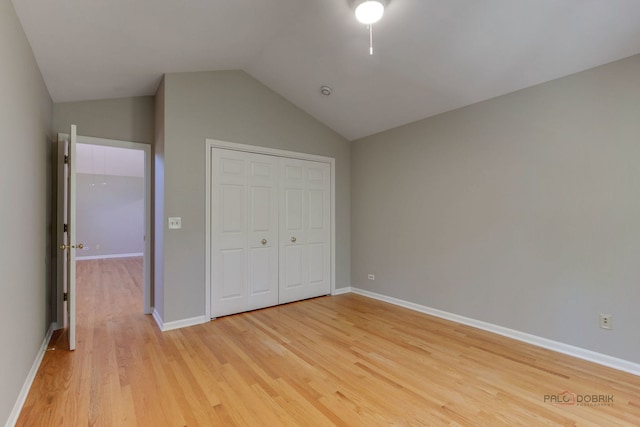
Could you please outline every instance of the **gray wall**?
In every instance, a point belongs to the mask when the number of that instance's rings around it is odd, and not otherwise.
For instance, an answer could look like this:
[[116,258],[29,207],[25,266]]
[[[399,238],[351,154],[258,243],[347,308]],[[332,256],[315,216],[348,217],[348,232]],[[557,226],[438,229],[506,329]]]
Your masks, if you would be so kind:
[[50,210],[51,204],[49,183],[50,169],[49,159],[51,155],[50,132],[52,120],[52,103],[26,38],[9,0],[0,0],[0,129],[2,133],[0,140],[4,155],[0,156],[0,228],[0,288],[3,296],[0,300],[0,323],[4,326],[0,333],[0,340],[3,344],[0,354],[0,424],[4,425],[24,383],[48,329],[51,314],[49,300],[51,294],[49,269],[50,227]]
[[139,253],[144,252],[144,178],[123,176],[86,174],[76,174],[76,241],[84,243],[84,249],[76,252],[78,257]]
[[[640,309],[640,55],[355,141],[352,146],[352,280],[353,286],[640,363]],[[614,315],[612,332],[598,328],[599,312]],[[376,281],[367,281],[367,273],[375,273]]]
[[53,122],[54,132],[68,133],[71,124],[77,124],[78,135],[151,144],[154,138],[154,97],[149,96],[88,101],[57,103],[54,106]]
[[208,138],[334,157],[336,161],[336,185],[337,287],[349,286],[350,280],[350,146],[346,140],[242,71],[220,71],[212,72],[167,74],[164,81],[164,216],[161,227],[166,228],[166,216],[182,216],[182,230],[164,230],[163,272],[164,276],[164,321],[172,321],[204,315],[205,311],[205,247],[205,139]]

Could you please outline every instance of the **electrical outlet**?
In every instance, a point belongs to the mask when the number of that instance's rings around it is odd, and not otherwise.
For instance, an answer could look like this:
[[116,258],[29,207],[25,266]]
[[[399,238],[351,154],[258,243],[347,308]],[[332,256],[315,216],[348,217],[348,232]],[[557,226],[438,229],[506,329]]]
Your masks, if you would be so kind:
[[169,229],[181,229],[181,217],[169,217],[168,220],[168,225]]
[[375,275],[373,274],[368,274],[368,279],[371,280],[375,280]]
[[611,330],[612,328],[612,315],[608,314],[600,314],[599,323],[600,328]]

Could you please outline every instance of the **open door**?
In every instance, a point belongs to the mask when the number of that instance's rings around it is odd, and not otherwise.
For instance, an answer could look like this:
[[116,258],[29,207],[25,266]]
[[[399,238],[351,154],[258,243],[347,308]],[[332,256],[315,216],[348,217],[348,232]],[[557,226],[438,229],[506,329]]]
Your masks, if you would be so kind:
[[60,266],[62,274],[58,276],[60,283],[58,284],[59,296],[62,301],[62,308],[59,312],[58,322],[63,321],[64,334],[68,340],[68,350],[75,350],[76,344],[75,332],[76,326],[76,307],[75,303],[76,287],[75,281],[76,273],[76,248],[83,249],[83,244],[76,244],[75,215],[76,208],[75,203],[75,172],[75,156],[77,135],[76,130],[76,125],[72,125],[69,135],[58,134],[58,232],[59,247],[62,252]]

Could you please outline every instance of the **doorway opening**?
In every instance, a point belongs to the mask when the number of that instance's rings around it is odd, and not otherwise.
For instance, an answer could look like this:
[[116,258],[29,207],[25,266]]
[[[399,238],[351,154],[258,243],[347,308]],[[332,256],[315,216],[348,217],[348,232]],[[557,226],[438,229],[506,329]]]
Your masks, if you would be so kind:
[[[150,244],[151,220],[150,212],[151,200],[151,151],[149,145],[131,142],[81,136],[75,137],[75,129],[73,125],[71,135],[59,134],[59,141],[70,141],[71,150],[67,153],[59,147],[59,170],[65,172],[58,176],[58,223],[58,239],[64,252],[72,254],[58,260],[58,282],[57,315],[59,326],[69,330],[69,349],[75,349],[71,337],[75,336],[75,303],[83,304],[75,296],[74,289],[67,299],[67,277],[63,271],[72,270],[72,282],[75,283],[76,257],[80,263],[103,263],[107,261],[130,265],[133,261],[134,267],[126,270],[136,272],[139,291],[135,293],[135,304],[145,314],[151,314],[151,283],[150,274],[151,248]],[[73,200],[71,210],[74,214],[67,230],[67,200]],[[63,175],[68,175],[70,185],[62,185],[66,180]],[[65,316],[69,311],[73,314],[69,322]],[[68,270],[61,267],[71,260]]]
[[141,308],[144,314],[151,314],[150,257],[150,146],[145,144],[97,138],[78,136],[76,151],[76,238],[84,247],[76,252],[76,259],[80,262],[86,261],[109,260],[113,264],[141,264],[142,268],[134,268],[133,271],[141,271],[142,277],[136,278],[142,285],[142,295]]

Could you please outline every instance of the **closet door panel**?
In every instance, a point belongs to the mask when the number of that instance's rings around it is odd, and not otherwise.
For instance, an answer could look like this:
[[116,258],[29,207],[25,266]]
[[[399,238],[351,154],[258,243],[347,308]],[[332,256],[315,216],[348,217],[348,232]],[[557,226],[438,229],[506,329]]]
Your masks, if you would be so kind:
[[296,246],[292,245],[286,245],[284,253],[284,263],[287,267],[284,272],[284,286],[286,290],[290,290],[293,288],[300,288],[303,284],[303,249],[300,245]]
[[271,274],[270,263],[272,248],[252,248],[250,256],[250,261],[249,270],[251,275],[250,282],[252,285],[250,291],[250,295],[256,297],[269,292],[270,290],[270,278]]
[[285,229],[289,234],[302,233],[304,225],[304,189],[290,188],[285,190],[284,194],[285,200],[285,207],[282,213],[285,217]]
[[331,264],[330,255],[331,223],[330,212],[331,208],[330,187],[330,165],[325,163],[307,162],[307,201],[308,205],[307,216],[307,225],[308,269],[308,295],[316,296],[329,294],[331,289],[330,274]]
[[244,293],[244,277],[245,264],[244,266],[245,255],[244,250],[242,248],[238,249],[220,250],[221,262],[219,267],[220,271],[220,284],[221,282],[220,297],[220,301],[228,301],[243,297]]
[[324,243],[308,244],[309,262],[309,284],[313,286],[322,285],[327,279],[325,272],[325,252],[326,246]]
[[282,171],[280,185],[280,193],[282,197],[280,208],[280,269],[279,292],[279,302],[284,303],[304,299],[305,287],[307,280],[305,265],[306,261],[305,233],[306,225],[306,194],[305,173],[304,164],[298,160],[282,158]]
[[211,316],[216,317],[274,305],[278,303],[278,175],[279,171],[277,158],[223,149],[212,149],[211,216],[212,225],[211,246]]
[[329,294],[330,288],[330,165],[323,163],[292,159],[282,159],[281,193],[285,196],[281,204],[280,261],[281,278],[279,299],[282,303]]
[[246,273],[246,240],[247,236],[246,217],[246,166],[244,161],[230,153],[216,152],[212,154],[212,165],[213,169],[212,180],[216,187],[211,199],[212,207],[212,232],[215,237],[212,241],[212,258],[211,262],[213,287],[211,297],[212,303],[212,315],[216,317],[246,310],[246,292],[247,286]]
[[248,309],[251,310],[270,306],[278,304],[278,189],[279,159],[274,157],[252,154],[247,154],[249,175],[248,180],[249,193],[248,214],[250,219],[248,240],[247,244],[249,248],[248,277]]

